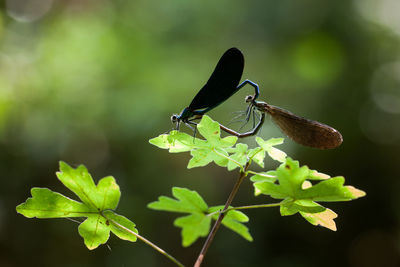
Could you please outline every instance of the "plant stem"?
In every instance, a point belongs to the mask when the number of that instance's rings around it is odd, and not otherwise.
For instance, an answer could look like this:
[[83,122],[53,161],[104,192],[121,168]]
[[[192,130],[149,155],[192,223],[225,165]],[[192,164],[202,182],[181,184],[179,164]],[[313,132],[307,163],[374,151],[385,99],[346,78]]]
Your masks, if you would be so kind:
[[260,173],[253,171],[249,170],[248,172],[249,174],[258,175],[265,177],[272,178],[276,178],[276,176],[272,175],[271,175]]
[[[227,213],[232,210],[239,210],[248,209],[261,208],[265,208],[281,206],[282,204],[282,202],[277,203],[263,204],[251,205],[235,207],[232,207],[227,209],[222,212]],[[217,211],[207,214],[207,216],[211,216],[217,213],[219,213],[222,211]]]
[[220,226],[222,221],[226,214],[225,212],[229,207],[233,200],[240,186],[247,174],[246,173],[248,168],[251,162],[247,162],[244,168],[245,169],[240,172],[240,175],[231,192],[225,204],[224,208],[221,212],[211,231],[208,236],[196,261],[194,265],[194,267],[200,267],[207,251],[213,240],[215,235],[218,230]]
[[250,158],[249,156],[249,161],[251,162],[256,155],[257,154],[262,151],[264,150],[260,147],[259,149],[258,147],[258,151],[254,153],[253,154]]
[[171,255],[153,243],[137,233],[131,230],[120,224],[114,220],[105,216],[103,212],[102,211],[102,216],[108,220],[108,221],[127,232],[135,236],[142,241],[160,253],[165,256],[173,262],[178,266],[180,267],[184,267],[185,266],[181,263]]
[[281,206],[282,204],[282,202],[278,202],[280,203],[263,204],[254,205],[242,206],[229,208],[224,212],[227,212],[231,210],[241,210],[245,209],[262,208],[274,207]]

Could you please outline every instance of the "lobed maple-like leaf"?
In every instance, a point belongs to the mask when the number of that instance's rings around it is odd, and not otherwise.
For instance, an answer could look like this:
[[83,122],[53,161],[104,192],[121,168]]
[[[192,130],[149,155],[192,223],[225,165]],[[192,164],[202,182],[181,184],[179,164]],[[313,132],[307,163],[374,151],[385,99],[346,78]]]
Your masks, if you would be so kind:
[[168,134],[164,134],[150,140],[148,141],[152,144],[160,148],[169,150],[169,152],[173,153],[190,151],[192,157],[187,167],[190,168],[205,166],[214,161],[218,166],[227,167],[229,160],[229,154],[226,150],[235,145],[238,137],[230,136],[221,139],[220,125],[209,117],[205,115],[197,126],[198,131],[206,140],[195,138],[185,133],[176,131],[172,131]]
[[317,202],[349,201],[366,195],[364,192],[352,186],[344,186],[344,177],[330,177],[324,174],[311,170],[306,166],[300,167],[298,161],[295,161],[290,158],[287,158],[276,170],[265,173],[260,173],[251,177],[251,181],[254,181],[255,195],[264,194],[276,199],[282,199],[284,200],[280,207],[280,211],[282,216],[292,215],[298,212],[311,223],[321,225],[331,229],[337,229],[333,220],[337,216],[333,211],[328,210]]
[[[209,233],[212,219],[217,220],[219,215],[219,211],[223,209],[223,206],[208,207],[208,206],[201,196],[195,191],[184,188],[173,187],[172,194],[176,199],[160,195],[157,201],[148,204],[149,208],[157,210],[168,211],[183,213],[190,213],[188,215],[175,219],[174,224],[176,226],[182,228],[181,234],[182,238],[182,245],[186,247],[192,245],[199,237],[204,237]],[[232,210],[227,212],[222,222],[223,225],[239,234],[247,240],[252,241],[252,237],[249,233],[248,229],[243,223],[248,222],[248,218],[243,212]]]
[[79,234],[83,237],[85,245],[90,249],[95,249],[100,245],[106,243],[110,235],[110,231],[122,239],[136,242],[136,237],[120,228],[111,222],[114,221],[134,232],[138,233],[134,223],[122,216],[117,214],[112,210],[116,208],[118,204],[120,196],[120,190],[113,177],[109,176],[101,179],[96,186],[87,169],[81,165],[74,169],[64,162],[60,162],[60,172],[57,172],[57,176],[62,183],[79,197],[82,202],[78,202],[51,190],[46,188],[31,188],[32,197],[16,207],[17,212],[29,218],[61,218],[84,217],[86,218],[78,227]]

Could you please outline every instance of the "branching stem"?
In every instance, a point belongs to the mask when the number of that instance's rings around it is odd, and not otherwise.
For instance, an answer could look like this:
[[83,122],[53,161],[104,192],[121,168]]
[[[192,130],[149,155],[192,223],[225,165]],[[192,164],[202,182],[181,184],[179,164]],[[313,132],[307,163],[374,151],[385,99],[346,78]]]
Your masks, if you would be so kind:
[[[280,202],[278,203],[263,204],[253,205],[242,206],[236,207],[232,207],[227,209],[222,212],[227,213],[232,210],[240,210],[247,209],[264,208],[277,207],[282,205],[282,202]],[[207,216],[211,216],[217,213],[221,213],[221,211],[217,211],[207,214]]]
[[247,174],[247,170],[250,165],[250,162],[247,162],[243,170],[240,171],[240,173],[239,177],[232,190],[225,204],[224,208],[221,212],[217,220],[214,224],[212,229],[207,238],[194,265],[194,267],[200,267],[207,251],[213,240],[217,231],[218,231],[222,221],[226,214],[226,210],[228,209],[234,198],[240,186]]

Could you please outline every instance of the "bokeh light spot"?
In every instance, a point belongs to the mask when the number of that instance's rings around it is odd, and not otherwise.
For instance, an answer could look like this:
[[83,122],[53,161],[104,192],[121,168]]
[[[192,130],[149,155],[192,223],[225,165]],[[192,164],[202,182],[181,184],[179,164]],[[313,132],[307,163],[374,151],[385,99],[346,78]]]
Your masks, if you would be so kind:
[[314,33],[305,37],[295,44],[292,56],[292,63],[295,73],[303,79],[317,86],[322,86],[331,83],[342,71],[344,64],[344,53],[341,44],[333,37],[325,33]]
[[388,27],[392,30],[398,34],[400,34],[400,17],[399,15],[400,1],[396,0],[382,0],[378,1],[370,0],[355,0],[354,3],[356,8],[362,16],[368,20],[384,25]]
[[393,63],[387,64],[379,68],[374,74],[371,84],[371,97],[375,104],[385,112],[399,114],[400,112],[400,62]]
[[360,125],[361,129],[367,138],[371,140],[372,142],[380,144],[393,144],[397,143],[400,139],[400,117],[397,115],[384,112],[381,108],[378,108],[373,102],[369,101],[365,103],[360,113]]
[[11,17],[17,21],[22,22],[32,22],[38,20],[48,12],[52,6],[53,0],[6,0],[6,6],[7,14]]

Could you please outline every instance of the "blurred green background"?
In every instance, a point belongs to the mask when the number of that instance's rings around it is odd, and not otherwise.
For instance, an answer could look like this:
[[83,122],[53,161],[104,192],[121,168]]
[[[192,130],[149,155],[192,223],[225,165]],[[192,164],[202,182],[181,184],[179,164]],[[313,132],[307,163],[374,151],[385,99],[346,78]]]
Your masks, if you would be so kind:
[[[247,212],[250,218],[248,225],[255,240],[251,244],[229,230],[220,229],[206,257],[204,266],[399,266],[400,163],[400,3],[394,0],[319,1],[315,0],[245,1],[233,0],[171,1],[137,0],[2,0],[0,19],[0,171],[3,182],[0,191],[0,266],[173,266],[162,256],[140,242],[132,244],[112,237],[107,245],[92,251],[86,249],[77,231],[77,224],[67,220],[46,220],[28,219],[16,213],[15,207],[27,199],[33,186],[46,187],[74,197],[55,177],[59,159],[74,165],[85,164],[96,179],[112,174],[122,188],[122,196],[118,211],[134,221],[143,235],[161,246],[189,266],[194,262],[204,239],[185,249],[180,246],[180,229],[171,225],[176,215],[149,210],[145,206],[160,195],[170,195],[171,186],[187,187],[199,192],[210,205],[223,204],[238,174],[212,165],[202,168],[186,170],[189,154],[170,154],[149,144],[148,140],[171,129],[170,115],[183,109],[207,80],[222,53],[230,47],[238,47],[243,51],[246,61],[243,77],[258,82],[261,90],[260,100],[285,108],[305,117],[326,123],[340,130],[344,138],[342,146],[334,150],[324,151],[303,147],[287,139],[282,147],[289,155],[312,168],[331,175],[344,175],[347,183],[366,191],[367,197],[352,202],[328,204],[338,215],[336,232],[310,225],[299,216],[280,217],[277,209],[252,210]],[[247,87],[211,113],[211,117],[226,125],[234,111],[245,109],[244,97],[253,90]],[[251,183],[243,184],[233,205],[271,202],[263,197],[254,198]],[[264,139],[283,136],[268,119],[260,134]],[[253,136],[244,141],[254,144]],[[276,167],[267,161],[267,168]]]

